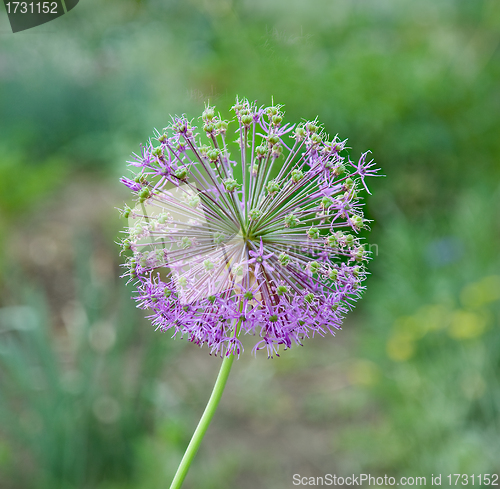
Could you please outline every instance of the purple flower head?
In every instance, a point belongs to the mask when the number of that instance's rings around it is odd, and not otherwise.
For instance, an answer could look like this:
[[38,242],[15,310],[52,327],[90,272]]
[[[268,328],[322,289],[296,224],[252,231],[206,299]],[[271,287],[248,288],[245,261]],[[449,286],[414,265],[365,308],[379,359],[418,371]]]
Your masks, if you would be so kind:
[[270,357],[316,334],[334,333],[340,328],[343,318],[363,292],[368,257],[358,234],[367,224],[358,193],[366,189],[365,177],[377,176],[373,161],[366,162],[366,152],[355,165],[345,156],[346,140],[328,138],[317,120],[294,125],[283,122],[282,106],[260,107],[243,99],[236,99],[233,121],[224,121],[210,105],[202,112],[200,130],[185,116],[172,118],[172,122],[146,144],[130,163],[136,170],[135,179],[121,178],[122,182],[135,193],[136,205],[121,211],[130,221],[122,245],[129,253],[126,275],[136,284],[136,299],[140,308],[149,310],[152,323],[156,328],[187,339],[217,355],[239,355],[242,350],[241,337],[245,334],[257,336],[254,351],[265,349]]

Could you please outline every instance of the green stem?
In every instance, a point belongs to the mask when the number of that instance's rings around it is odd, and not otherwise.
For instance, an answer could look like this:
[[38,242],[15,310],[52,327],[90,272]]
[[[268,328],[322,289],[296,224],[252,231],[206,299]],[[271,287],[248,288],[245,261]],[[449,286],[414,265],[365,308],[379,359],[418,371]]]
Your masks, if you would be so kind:
[[170,489],[179,489],[184,481],[192,461],[194,458],[203,438],[214,415],[217,407],[222,396],[226,382],[228,378],[234,358],[235,354],[231,354],[225,357],[222,363],[221,368],[208,403],[196,429],[183,457],[170,487]]

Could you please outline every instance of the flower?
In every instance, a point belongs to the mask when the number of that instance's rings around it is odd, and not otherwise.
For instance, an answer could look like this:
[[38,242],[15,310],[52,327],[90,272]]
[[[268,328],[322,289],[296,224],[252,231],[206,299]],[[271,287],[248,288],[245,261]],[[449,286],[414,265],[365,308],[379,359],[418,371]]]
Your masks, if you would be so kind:
[[[194,124],[184,116],[172,118],[171,123],[147,143],[130,163],[138,172],[131,178],[120,179],[136,195],[135,208],[126,207],[123,213],[130,222],[121,246],[132,253],[127,259],[127,276],[135,282],[137,306],[151,311],[150,318],[157,329],[183,337],[221,356],[241,353],[242,348],[240,337],[246,333],[258,336],[254,351],[265,349],[270,357],[278,354],[280,347],[289,348],[316,334],[335,333],[341,326],[342,319],[362,293],[369,253],[363,247],[359,233],[370,222],[364,218],[358,192],[367,189],[365,178],[376,175],[373,160],[366,164],[366,152],[355,165],[346,155],[346,141],[329,138],[317,120],[294,125],[283,124],[283,106],[258,107],[244,99],[236,99],[233,121],[224,120],[208,105],[201,116],[201,136]],[[235,126],[236,145],[230,141],[229,122]],[[239,161],[233,160],[232,152],[236,149]]]

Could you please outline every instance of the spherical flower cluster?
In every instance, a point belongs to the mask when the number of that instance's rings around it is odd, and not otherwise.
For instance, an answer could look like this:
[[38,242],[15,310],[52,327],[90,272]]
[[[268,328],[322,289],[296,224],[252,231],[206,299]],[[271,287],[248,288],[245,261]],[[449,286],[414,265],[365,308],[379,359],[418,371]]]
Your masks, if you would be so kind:
[[[232,109],[235,115],[233,121],[225,121],[209,106],[202,112],[200,132],[185,116],[172,118],[172,122],[147,143],[129,164],[135,168],[135,174],[121,180],[136,196],[136,205],[122,210],[130,224],[121,243],[123,250],[131,250],[127,259],[127,275],[136,283],[138,307],[150,310],[153,325],[162,331],[170,331],[220,355],[241,354],[240,336],[245,333],[257,336],[254,351],[265,349],[270,357],[278,353],[280,346],[288,348],[315,334],[335,333],[340,327],[343,317],[361,295],[366,274],[365,263],[369,257],[357,234],[367,226],[358,192],[366,188],[365,178],[378,172],[365,152],[355,164],[346,154],[346,141],[328,137],[316,120],[295,125],[284,124],[282,106],[261,107],[238,98]],[[232,158],[231,149],[238,155],[239,163]],[[229,122],[235,127],[232,134],[229,130]]]

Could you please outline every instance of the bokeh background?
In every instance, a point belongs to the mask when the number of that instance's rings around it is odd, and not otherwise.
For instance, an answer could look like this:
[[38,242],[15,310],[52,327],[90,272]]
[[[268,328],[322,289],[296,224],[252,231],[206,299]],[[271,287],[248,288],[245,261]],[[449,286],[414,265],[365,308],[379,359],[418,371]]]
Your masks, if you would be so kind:
[[154,331],[130,298],[132,291],[119,276],[121,259],[116,241],[124,224],[117,210],[131,196],[118,182],[129,156],[175,113],[198,117],[208,99],[226,115],[237,94],[269,105],[271,98],[285,106],[287,122],[319,117],[329,132],[349,139],[353,159],[369,148],[387,178],[372,180],[366,210],[374,222],[369,240],[377,246],[366,294],[337,337],[317,338],[274,359],[250,355],[250,347],[235,364],[223,400],[186,481],[185,488],[292,488],[292,476],[354,475],[425,476],[454,473],[500,473],[500,2],[494,0],[201,0],[83,0],[70,13],[37,28],[12,35],[5,12],[0,15],[0,483],[2,489],[122,489],[167,487],[207,400],[221,361],[202,350]]

